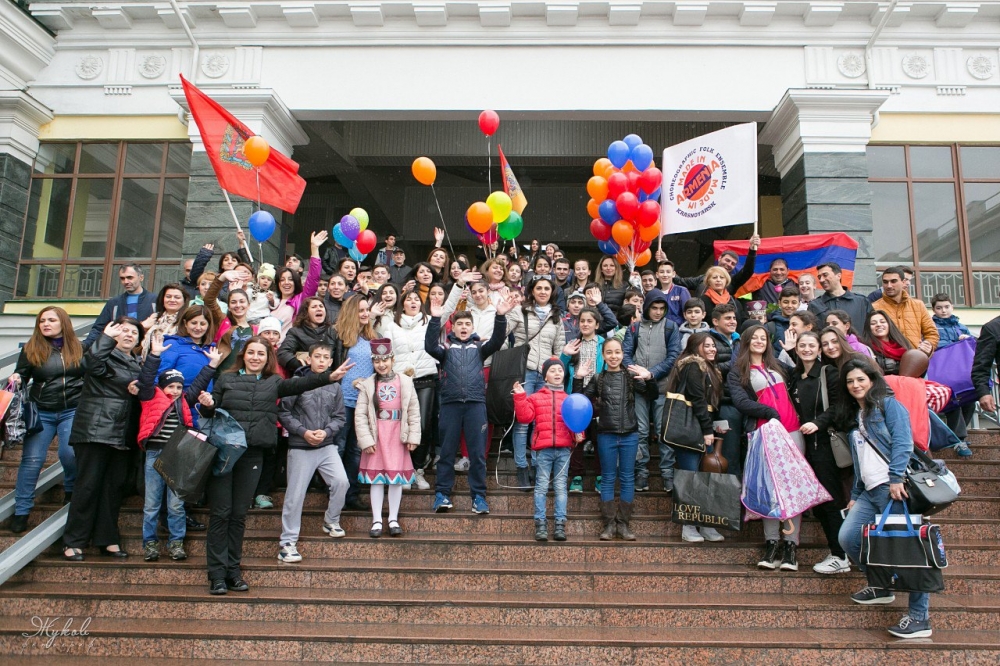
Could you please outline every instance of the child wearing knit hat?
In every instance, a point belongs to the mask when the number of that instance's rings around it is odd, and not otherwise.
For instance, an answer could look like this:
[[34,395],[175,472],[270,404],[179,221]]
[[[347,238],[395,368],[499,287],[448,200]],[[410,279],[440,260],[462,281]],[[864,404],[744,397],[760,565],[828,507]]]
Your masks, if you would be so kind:
[[277,302],[276,294],[273,288],[276,272],[274,266],[268,263],[263,263],[258,268],[256,282],[248,285],[247,289],[250,305],[247,315],[248,322],[252,325],[258,324],[263,319],[269,316],[271,311]]

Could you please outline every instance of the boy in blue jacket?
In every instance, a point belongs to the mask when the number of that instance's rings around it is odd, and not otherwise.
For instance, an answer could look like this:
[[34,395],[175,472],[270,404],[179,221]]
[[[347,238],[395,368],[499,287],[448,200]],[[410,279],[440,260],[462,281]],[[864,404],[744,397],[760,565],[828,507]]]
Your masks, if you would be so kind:
[[938,293],[932,299],[932,309],[934,313],[932,319],[939,333],[940,338],[937,348],[940,349],[972,336],[971,332],[959,319],[953,312],[953,306],[950,295],[943,293]]

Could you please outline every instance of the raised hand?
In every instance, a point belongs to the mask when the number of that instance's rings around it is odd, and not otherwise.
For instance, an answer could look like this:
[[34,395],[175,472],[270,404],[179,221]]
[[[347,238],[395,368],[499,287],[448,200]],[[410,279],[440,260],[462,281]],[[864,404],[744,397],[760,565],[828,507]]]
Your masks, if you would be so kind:
[[598,287],[593,287],[584,292],[588,303],[591,307],[595,307],[603,301],[603,295]]
[[435,227],[433,232],[436,244],[436,247],[440,247],[443,242],[445,238],[445,230]]
[[474,269],[469,269],[462,272],[458,278],[458,282],[463,285],[467,285],[471,283],[477,282],[482,280],[482,274],[478,271]]
[[214,400],[211,394],[203,390],[198,397],[198,401],[202,406],[209,407],[214,407]]
[[237,230],[236,235],[240,245],[244,245],[246,242],[246,238],[245,234],[241,228]]
[[782,348],[786,351],[790,351],[795,348],[797,341],[798,334],[793,329],[786,329],[784,336],[784,340],[780,342]]
[[499,315],[505,315],[513,309],[517,304],[517,299],[505,289],[507,293],[505,297],[496,305],[496,310]]
[[578,339],[574,339],[565,345],[562,351],[565,354],[571,356],[577,355],[579,353],[581,345],[581,341]]
[[519,382],[515,382],[512,387],[512,393],[517,394],[526,394],[525,390]]
[[[430,313],[432,317],[436,317],[440,318],[443,314],[444,310],[442,305],[434,304],[432,303],[430,306]],[[497,310],[499,313],[499,305]]]
[[240,282],[242,279],[242,275],[240,271],[234,269],[232,270],[228,270],[222,273],[217,279],[221,279],[223,281],[232,283],[233,282]]
[[116,339],[120,337],[122,333],[122,326],[117,323],[111,322],[104,328],[103,333],[109,337]]
[[214,252],[214,244],[212,243],[207,243],[202,246],[203,248]]
[[221,363],[224,358],[224,356],[216,345],[211,345],[208,349],[203,351],[204,355],[209,359],[209,366],[216,369]]
[[584,377],[592,375],[594,371],[594,362],[589,360],[582,363],[578,366],[577,375],[578,376]]
[[330,374],[330,380],[335,382],[340,381],[344,378],[349,370],[354,367],[354,363],[348,360],[346,361],[333,371]]
[[148,331],[150,329],[156,324],[157,320],[157,314],[154,312],[149,315],[142,323],[143,329]]
[[403,291],[404,293],[413,289],[417,286],[415,280],[408,280],[403,286]]
[[253,279],[253,275],[251,271],[245,266],[240,266],[235,269],[239,276],[239,280],[245,283],[250,283]]
[[310,236],[310,245],[313,253],[318,255],[318,250],[328,239],[328,233],[324,230],[312,233]]
[[661,249],[656,251],[655,256],[655,260],[658,262],[667,261],[667,254]]
[[380,317],[385,314],[386,310],[385,303],[380,301],[370,306],[370,315],[376,318]]
[[634,364],[627,366],[628,370],[639,379],[644,380],[648,380],[652,378],[652,373],[647,369],[641,366]]
[[150,352],[154,355],[159,356],[166,350],[173,346],[169,344],[165,345],[163,344],[164,336],[162,332],[157,331],[152,334],[150,341]]
[[753,234],[749,240],[749,245],[750,249],[756,251],[759,247],[761,240],[760,234]]

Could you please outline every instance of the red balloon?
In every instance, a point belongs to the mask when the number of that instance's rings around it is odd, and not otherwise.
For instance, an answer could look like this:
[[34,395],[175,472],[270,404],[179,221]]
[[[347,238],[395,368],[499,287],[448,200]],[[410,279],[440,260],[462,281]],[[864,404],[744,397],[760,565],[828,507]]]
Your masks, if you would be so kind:
[[628,191],[637,194],[639,190],[640,174],[637,172],[633,171],[626,174],[628,181]]
[[608,189],[607,198],[616,200],[618,196],[627,191],[628,191],[628,177],[626,174],[618,172],[611,175],[607,180]]
[[377,239],[376,234],[372,231],[367,229],[360,232],[355,242],[356,247],[361,254],[369,254],[375,247],[377,243]]
[[627,247],[632,241],[634,234],[634,230],[632,224],[624,220],[618,220],[613,226],[611,230],[613,238],[618,245],[623,248]]
[[633,220],[639,208],[639,203],[636,195],[629,192],[625,192],[616,197],[616,207],[619,214],[626,220]]
[[650,247],[650,241],[643,241],[640,237],[636,236],[634,240],[633,248],[633,252],[637,254],[641,253]]
[[490,245],[496,242],[498,238],[497,225],[494,225],[490,230],[485,233],[477,235],[481,243],[486,245]]
[[590,231],[593,237],[599,241],[605,241],[611,239],[612,228],[599,219],[593,219],[590,225]]
[[660,204],[654,200],[648,200],[640,203],[636,215],[636,220],[641,227],[647,227],[652,225],[658,221],[660,214]]
[[498,129],[500,122],[498,114],[492,110],[484,110],[479,114],[478,122],[480,130],[487,136],[492,136]]
[[639,186],[643,192],[650,194],[660,187],[662,182],[662,173],[657,167],[649,167],[639,175]]

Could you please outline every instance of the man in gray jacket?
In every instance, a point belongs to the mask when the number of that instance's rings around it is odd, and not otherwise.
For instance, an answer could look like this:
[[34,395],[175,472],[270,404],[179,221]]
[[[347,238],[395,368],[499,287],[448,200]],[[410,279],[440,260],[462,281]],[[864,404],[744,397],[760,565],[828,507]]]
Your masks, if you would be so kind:
[[[278,560],[287,563],[300,562],[302,558],[296,547],[300,531],[302,508],[310,480],[317,471],[329,487],[329,499],[322,530],[334,538],[345,537],[345,532],[340,525],[340,517],[349,485],[347,476],[335,442],[336,435],[345,427],[345,410],[340,383],[332,383],[296,396],[284,398],[280,402],[278,418],[288,434],[287,484],[282,513],[282,530]],[[327,343],[316,343],[309,348],[309,364],[298,371],[302,374],[327,374],[332,364],[332,346]]]

